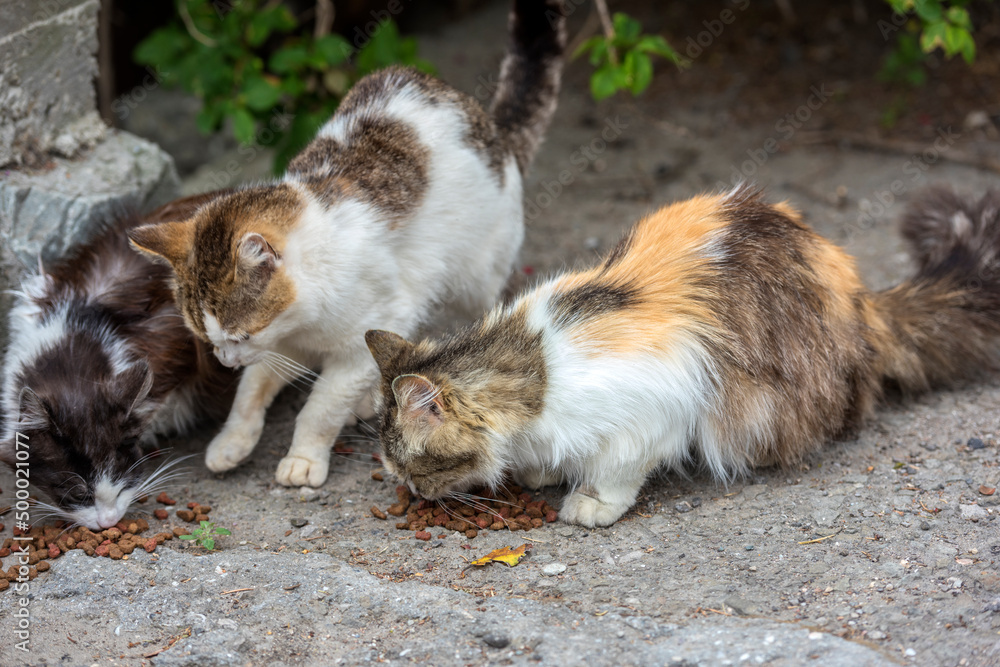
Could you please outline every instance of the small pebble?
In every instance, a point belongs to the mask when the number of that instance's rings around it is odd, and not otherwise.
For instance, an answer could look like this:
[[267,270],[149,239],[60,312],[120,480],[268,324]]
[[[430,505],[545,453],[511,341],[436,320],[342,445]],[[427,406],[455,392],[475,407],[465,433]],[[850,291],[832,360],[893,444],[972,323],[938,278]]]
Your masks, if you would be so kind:
[[967,441],[967,445],[969,449],[974,450],[984,449],[986,446],[982,439],[975,438],[971,438]]
[[674,505],[674,510],[678,513],[683,513],[690,512],[693,508],[690,503],[686,501],[682,501]]
[[920,529],[924,531],[926,531],[930,530],[931,526],[930,525],[927,521],[922,521],[920,524]]
[[547,576],[555,576],[561,574],[566,571],[567,567],[564,563],[554,562],[546,565],[542,568],[542,573]]
[[301,518],[292,518],[289,523],[295,528],[302,528],[308,524],[308,520]]
[[750,544],[748,544],[744,546],[744,548],[746,551],[750,551],[754,550],[754,546]]
[[502,634],[488,633],[483,638],[484,643],[494,648],[504,648],[510,644],[510,638]]
[[703,502],[702,498],[700,497],[694,497],[690,500],[690,504],[692,508],[697,508],[701,506]]

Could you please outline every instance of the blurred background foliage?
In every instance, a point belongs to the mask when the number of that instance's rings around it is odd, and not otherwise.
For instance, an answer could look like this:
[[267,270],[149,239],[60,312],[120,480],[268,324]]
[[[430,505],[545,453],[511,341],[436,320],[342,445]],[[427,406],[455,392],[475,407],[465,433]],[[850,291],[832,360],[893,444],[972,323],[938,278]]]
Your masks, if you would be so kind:
[[216,132],[230,120],[233,134],[239,143],[269,146],[275,150],[274,172],[280,173],[299,150],[303,148],[335,110],[341,98],[358,79],[371,72],[393,64],[408,65],[433,73],[433,66],[418,57],[416,39],[402,37],[393,18],[369,23],[366,31],[357,32],[353,42],[340,35],[329,32],[329,26],[317,21],[314,31],[303,30],[301,22],[286,5],[270,0],[238,0],[224,5],[212,0],[176,0],[177,19],[149,34],[133,51],[136,62],[151,67],[165,86],[179,86],[203,101],[196,125],[204,133]]

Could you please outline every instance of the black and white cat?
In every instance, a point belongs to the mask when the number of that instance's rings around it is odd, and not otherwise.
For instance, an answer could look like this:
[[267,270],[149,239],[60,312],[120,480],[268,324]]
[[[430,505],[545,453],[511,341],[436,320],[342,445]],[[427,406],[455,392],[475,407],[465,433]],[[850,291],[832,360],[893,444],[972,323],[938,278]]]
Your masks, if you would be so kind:
[[155,434],[182,433],[202,415],[225,415],[239,376],[221,365],[206,346],[190,334],[177,310],[169,283],[170,271],[131,251],[126,232],[137,225],[188,215],[221,193],[211,193],[170,203],[145,217],[125,216],[115,221],[91,243],[69,257],[25,280],[9,316],[10,338],[4,361],[2,393],[3,423],[0,458],[55,504],[39,503],[44,513],[95,529],[116,525],[136,498],[156,489],[171,476],[170,461],[147,475],[140,442],[152,440]]

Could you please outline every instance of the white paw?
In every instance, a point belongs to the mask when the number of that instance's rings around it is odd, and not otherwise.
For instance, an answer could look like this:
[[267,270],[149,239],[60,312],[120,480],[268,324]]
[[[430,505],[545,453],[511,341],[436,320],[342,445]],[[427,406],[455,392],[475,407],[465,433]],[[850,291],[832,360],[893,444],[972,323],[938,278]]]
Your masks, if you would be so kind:
[[328,475],[329,465],[328,455],[322,460],[289,454],[280,461],[276,473],[276,480],[281,484],[287,486],[306,486],[319,487],[324,483]]
[[562,507],[559,512],[559,518],[568,523],[579,524],[587,527],[604,526],[610,526],[628,510],[629,505],[613,504],[605,503],[595,497],[578,492],[574,492],[564,499]]
[[515,478],[520,486],[531,489],[540,489],[546,486],[554,486],[561,483],[561,476],[553,472],[540,469],[527,469],[515,473]]
[[205,459],[206,467],[211,471],[217,473],[225,472],[234,468],[248,456],[256,443],[250,434],[233,430],[222,430],[211,442],[206,451]]

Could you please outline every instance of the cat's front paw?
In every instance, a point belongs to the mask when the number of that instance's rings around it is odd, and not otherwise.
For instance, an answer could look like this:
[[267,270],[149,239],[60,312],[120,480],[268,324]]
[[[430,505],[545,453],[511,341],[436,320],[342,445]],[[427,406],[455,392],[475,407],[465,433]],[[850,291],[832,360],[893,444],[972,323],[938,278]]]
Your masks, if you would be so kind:
[[596,526],[610,526],[628,510],[629,506],[618,503],[606,503],[594,496],[579,492],[574,492],[564,499],[562,507],[559,512],[559,518],[568,523],[576,524],[592,528]]
[[215,473],[220,473],[228,471],[234,468],[246,458],[253,449],[255,442],[249,435],[238,431],[222,430],[211,442],[206,451],[205,460],[206,468]]
[[319,460],[298,455],[289,454],[280,461],[276,473],[276,481],[285,486],[306,486],[319,487],[324,483],[328,475],[329,465],[329,459]]

